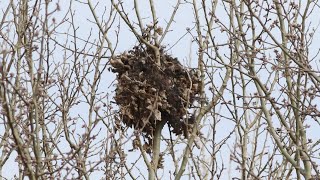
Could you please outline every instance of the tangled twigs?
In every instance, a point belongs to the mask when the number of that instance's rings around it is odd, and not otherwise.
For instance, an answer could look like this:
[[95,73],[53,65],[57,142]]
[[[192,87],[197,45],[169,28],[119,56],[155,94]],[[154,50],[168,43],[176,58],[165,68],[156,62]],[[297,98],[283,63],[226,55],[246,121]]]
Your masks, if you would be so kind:
[[112,71],[118,73],[117,79],[118,81],[115,99],[120,109],[120,115],[123,122],[127,126],[132,127],[145,133],[146,137],[151,137],[155,129],[157,122],[164,121],[169,124],[175,134],[184,134],[186,137],[186,133],[193,123],[192,118],[187,118],[188,110],[199,92],[198,86],[199,80],[198,76],[182,66],[176,58],[164,53],[163,49],[160,50],[161,56],[161,61],[160,66],[155,63],[155,56],[153,50],[140,46],[136,46],[127,53],[124,53],[110,60],[110,62],[113,68]]

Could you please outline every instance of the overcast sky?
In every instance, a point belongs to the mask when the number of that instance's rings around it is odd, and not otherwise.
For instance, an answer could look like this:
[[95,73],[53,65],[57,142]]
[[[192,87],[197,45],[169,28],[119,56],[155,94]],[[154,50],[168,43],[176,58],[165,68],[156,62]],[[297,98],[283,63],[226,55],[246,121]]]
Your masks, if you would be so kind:
[[[194,23],[195,22],[191,4],[182,4],[178,11],[171,29],[172,30],[167,36],[163,44],[168,47],[172,47],[168,52],[179,59],[182,64],[187,65],[195,66],[197,61],[197,47],[191,35],[187,33],[187,28],[193,28]],[[89,22],[94,20],[88,5],[74,1],[71,8],[75,13],[75,23],[79,28],[77,31],[79,37],[85,38],[92,34],[92,39],[98,38],[98,29],[95,24]],[[120,53],[131,48],[138,43],[123,21],[120,21],[119,43],[116,50],[116,53]],[[159,25],[164,26],[169,19],[176,1],[156,1],[157,16],[159,17]],[[145,24],[152,23],[148,0],[139,0],[139,7],[141,11],[141,15],[144,19]],[[17,170],[17,165],[12,157],[6,165],[3,172],[3,176],[11,179]],[[217,138],[221,139],[227,136],[234,126],[233,126],[231,122],[226,121],[221,127],[217,128]],[[62,10],[56,14],[56,18],[59,23],[64,17],[70,2],[61,0],[59,3]],[[228,141],[231,143],[222,148],[222,153],[218,155],[225,161],[225,165],[228,166],[229,158],[229,149],[234,141]],[[96,12],[100,18],[105,7],[110,8],[110,1],[100,1]],[[124,4],[130,18],[134,21],[133,12],[133,0],[127,0]],[[320,139],[319,126],[314,125],[310,126],[312,130],[307,132],[315,139]],[[164,174],[167,175],[170,170],[172,171],[174,167],[170,158],[166,158],[165,163]],[[217,13],[222,21],[227,20],[225,10],[219,3],[220,8],[217,8]],[[115,74],[108,73],[103,80],[108,86],[111,85],[115,77]],[[115,25],[111,31],[110,29],[110,38],[115,45],[116,42],[116,36],[117,25]],[[128,162],[137,160],[135,159],[141,154],[138,152],[129,153]],[[314,13],[310,23],[317,26],[319,23],[319,19],[317,13]],[[320,44],[314,42],[310,49],[311,54],[316,54]],[[58,28],[58,32],[66,32],[68,28],[68,24],[67,23]],[[0,4],[1,11],[8,4],[9,0],[1,0]],[[62,43],[65,39],[65,35],[57,35],[56,40]],[[226,41],[226,37],[222,36],[216,36],[216,41],[221,42]],[[146,167],[141,159],[139,167],[146,172]],[[320,42],[320,36],[318,32],[313,40],[316,42]],[[86,112],[81,112],[81,109],[86,107],[80,107],[79,111],[73,111],[74,115]],[[233,174],[237,174],[235,167],[231,167],[235,169],[227,169]],[[91,178],[94,179],[103,175],[97,173]],[[62,58],[63,54],[57,54],[56,55],[57,59]],[[112,92],[116,86],[111,86],[108,91]],[[116,18],[115,24],[119,23],[119,17]],[[79,48],[85,44],[78,43]],[[315,63],[319,63],[319,59],[315,59]],[[217,77],[217,83],[222,81]],[[126,148],[131,149],[130,144]],[[181,146],[181,154],[184,146]],[[97,1],[92,1],[95,5]],[[165,129],[163,133],[168,133]],[[162,149],[166,148],[162,144]],[[1,12],[0,14],[0,20],[2,17]],[[192,31],[194,35],[195,30],[193,29]],[[140,173],[136,170],[136,174]],[[315,67],[319,71],[318,67]],[[224,174],[227,175],[226,171]],[[53,6],[56,1],[54,1]]]

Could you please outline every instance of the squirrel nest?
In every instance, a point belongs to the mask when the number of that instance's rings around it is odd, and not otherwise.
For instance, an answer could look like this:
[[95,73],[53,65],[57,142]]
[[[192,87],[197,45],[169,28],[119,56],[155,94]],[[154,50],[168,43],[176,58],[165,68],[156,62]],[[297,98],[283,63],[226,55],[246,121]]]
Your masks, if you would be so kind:
[[136,46],[127,53],[123,53],[110,60],[112,67],[112,72],[118,73],[117,78],[118,83],[116,90],[115,100],[120,109],[119,114],[123,123],[127,126],[144,132],[148,138],[153,134],[157,123],[163,121],[172,127],[172,132],[178,135],[183,134],[186,136],[191,127],[194,122],[194,117],[187,117],[188,111],[194,101],[195,97],[199,94],[199,78],[194,72],[183,67],[176,58],[164,53],[163,49],[160,50],[160,65],[156,64],[156,59],[153,50],[142,46]]

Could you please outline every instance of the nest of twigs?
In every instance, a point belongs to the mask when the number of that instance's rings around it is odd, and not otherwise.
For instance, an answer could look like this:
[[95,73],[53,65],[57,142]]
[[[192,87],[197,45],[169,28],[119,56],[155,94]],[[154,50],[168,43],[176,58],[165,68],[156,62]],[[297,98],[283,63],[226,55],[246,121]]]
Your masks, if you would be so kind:
[[190,108],[199,92],[199,79],[196,73],[182,66],[176,58],[174,58],[160,50],[160,65],[156,63],[156,59],[153,50],[140,46],[136,46],[127,53],[124,53],[110,60],[113,72],[118,73],[117,78],[118,83],[116,90],[115,100],[120,109],[119,113],[122,121],[127,126],[142,131],[148,136],[153,134],[157,123],[164,121],[171,127],[171,131],[177,135],[184,134],[191,128],[195,118],[188,115],[188,109]]

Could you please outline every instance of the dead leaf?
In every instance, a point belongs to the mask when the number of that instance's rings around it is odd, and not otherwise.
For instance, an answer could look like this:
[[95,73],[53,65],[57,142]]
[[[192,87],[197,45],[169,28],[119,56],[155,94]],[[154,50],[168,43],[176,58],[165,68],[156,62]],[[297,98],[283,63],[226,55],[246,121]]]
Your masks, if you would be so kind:
[[158,110],[154,110],[154,114],[157,121],[158,119],[160,122],[161,118],[161,112]]
[[153,111],[153,105],[151,104],[145,108],[149,110],[152,111]]
[[116,58],[114,59],[110,59],[110,63],[113,67],[118,68],[120,68],[124,66],[124,65],[120,58]]

